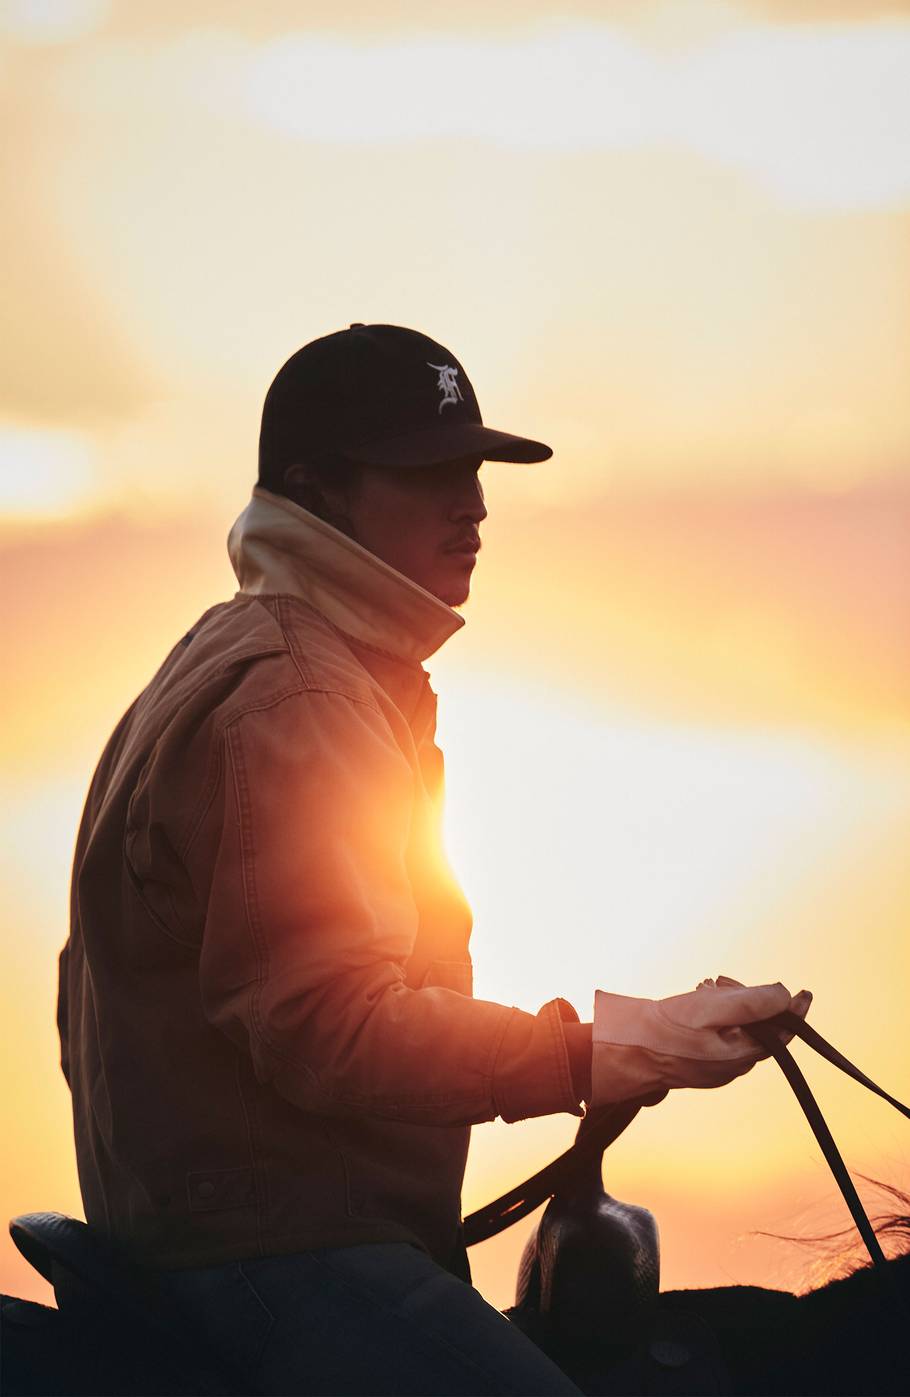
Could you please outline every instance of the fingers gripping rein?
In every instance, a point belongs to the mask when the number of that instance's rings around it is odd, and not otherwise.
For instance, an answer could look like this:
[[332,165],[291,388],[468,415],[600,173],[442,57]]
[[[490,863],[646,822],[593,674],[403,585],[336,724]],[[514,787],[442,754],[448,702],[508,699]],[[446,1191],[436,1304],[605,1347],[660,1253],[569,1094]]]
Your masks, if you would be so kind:
[[725,976],[716,980],[703,980],[695,991],[658,1000],[629,997],[598,990],[595,995],[591,1106],[597,1106],[654,1094],[660,1098],[669,1089],[683,1087],[707,1088],[721,1086],[747,1072],[768,1053],[741,1026],[769,1018],[787,1009],[804,1018],[812,998],[807,990],[793,997],[782,983],[746,987]]

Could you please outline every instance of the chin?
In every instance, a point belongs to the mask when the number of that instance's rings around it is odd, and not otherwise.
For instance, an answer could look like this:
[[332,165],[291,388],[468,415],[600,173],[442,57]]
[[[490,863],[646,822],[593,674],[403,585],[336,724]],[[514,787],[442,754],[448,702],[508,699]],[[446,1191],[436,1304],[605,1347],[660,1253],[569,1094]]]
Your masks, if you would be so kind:
[[465,579],[460,581],[443,584],[432,589],[435,595],[442,601],[453,608],[461,606],[468,600],[470,592],[470,579]]
[[457,608],[463,605],[467,602],[469,595],[469,588],[456,589],[444,589],[434,590],[434,595],[440,600],[452,608]]
[[468,599],[470,592],[472,568],[454,577],[450,574],[447,578],[440,580],[427,588],[441,601],[453,608],[463,605]]

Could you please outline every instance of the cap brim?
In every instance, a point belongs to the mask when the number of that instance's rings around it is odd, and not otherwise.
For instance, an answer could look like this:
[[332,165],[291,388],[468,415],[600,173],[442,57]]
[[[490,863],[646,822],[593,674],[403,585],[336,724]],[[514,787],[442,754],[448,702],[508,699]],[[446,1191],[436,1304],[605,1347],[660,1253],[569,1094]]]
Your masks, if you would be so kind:
[[483,459],[521,463],[541,462],[552,457],[552,449],[543,443],[490,428],[478,423],[441,424],[437,427],[428,428],[378,441],[373,441],[351,449],[345,449],[343,454],[355,462],[379,466],[409,466],[434,465],[472,455],[480,455]]

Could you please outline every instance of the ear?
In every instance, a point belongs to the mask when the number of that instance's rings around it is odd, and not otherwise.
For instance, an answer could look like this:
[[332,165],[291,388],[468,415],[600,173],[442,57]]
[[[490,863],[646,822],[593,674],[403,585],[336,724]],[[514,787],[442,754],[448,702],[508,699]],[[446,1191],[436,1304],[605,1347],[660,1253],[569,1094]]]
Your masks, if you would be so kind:
[[282,477],[282,492],[289,499],[310,512],[320,514],[324,503],[322,490],[311,467],[306,464],[295,464],[284,469]]
[[287,498],[341,531],[353,536],[353,528],[347,516],[349,504],[346,491],[343,487],[326,481],[326,470],[310,463],[303,462],[293,464],[284,470],[282,480],[283,490]]
[[296,487],[310,485],[314,482],[313,469],[307,464],[296,464],[285,468],[282,478],[283,486],[286,492],[291,493]]
[[339,485],[333,484],[327,470],[311,463],[303,462],[294,464],[286,468],[283,474],[283,485],[289,496],[304,495],[310,498],[315,496],[323,500],[332,508],[344,507],[347,500],[346,491]]

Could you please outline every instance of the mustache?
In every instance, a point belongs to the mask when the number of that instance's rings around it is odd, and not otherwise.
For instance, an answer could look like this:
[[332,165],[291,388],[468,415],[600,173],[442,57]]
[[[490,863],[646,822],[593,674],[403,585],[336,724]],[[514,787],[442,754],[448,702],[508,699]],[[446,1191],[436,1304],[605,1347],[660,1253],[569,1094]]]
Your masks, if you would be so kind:
[[469,549],[477,553],[482,546],[479,534],[474,529],[459,536],[450,542],[445,546],[444,551],[459,551]]

